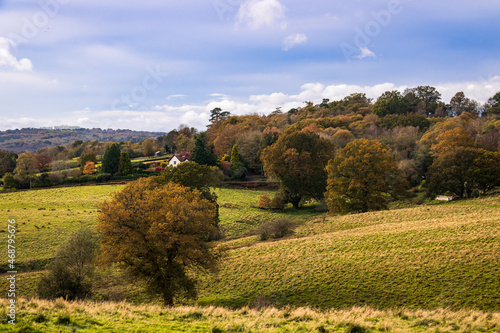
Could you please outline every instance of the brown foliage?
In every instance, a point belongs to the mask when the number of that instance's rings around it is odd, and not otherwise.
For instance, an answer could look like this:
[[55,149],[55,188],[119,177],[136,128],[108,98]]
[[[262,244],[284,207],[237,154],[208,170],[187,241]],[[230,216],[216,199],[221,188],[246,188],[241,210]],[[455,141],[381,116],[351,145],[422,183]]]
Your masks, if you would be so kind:
[[161,294],[166,305],[172,305],[175,297],[180,294],[191,298],[196,296],[195,279],[185,271],[187,267],[204,270],[216,269],[217,257],[212,247],[206,240],[211,233],[215,233],[216,205],[208,200],[201,198],[201,192],[172,183],[162,185],[150,178],[136,181],[129,184],[110,201],[105,201],[101,206],[102,211],[98,218],[97,229],[101,235],[101,264],[118,263],[126,267],[135,277],[144,279],[151,292]]

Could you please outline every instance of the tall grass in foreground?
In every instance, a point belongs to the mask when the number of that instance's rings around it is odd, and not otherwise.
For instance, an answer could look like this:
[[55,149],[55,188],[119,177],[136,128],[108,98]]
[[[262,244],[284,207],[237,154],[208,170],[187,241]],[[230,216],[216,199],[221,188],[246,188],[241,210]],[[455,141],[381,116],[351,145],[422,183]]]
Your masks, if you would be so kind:
[[254,309],[246,307],[234,311],[219,307],[185,307],[167,308],[151,305],[143,305],[135,306],[125,302],[115,303],[111,302],[101,303],[87,301],[70,302],[60,299],[54,301],[18,299],[17,322],[15,326],[7,323],[5,310],[9,301],[5,299],[0,299],[0,331],[7,332],[191,332],[409,332],[500,332],[500,313],[468,310],[453,311],[446,309],[438,309],[433,311],[400,309],[378,310],[368,307],[355,307],[344,310],[319,311],[309,308],[266,308]]

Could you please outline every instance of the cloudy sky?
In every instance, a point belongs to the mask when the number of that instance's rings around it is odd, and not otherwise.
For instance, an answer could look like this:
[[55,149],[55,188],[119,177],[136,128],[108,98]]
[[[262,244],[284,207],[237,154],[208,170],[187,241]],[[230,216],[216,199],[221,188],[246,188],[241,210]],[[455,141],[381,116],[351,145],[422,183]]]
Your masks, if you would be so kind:
[[182,123],[202,129],[208,124],[210,110],[218,106],[234,114],[269,113],[279,106],[285,111],[293,107],[303,106],[305,101],[321,102],[322,98],[340,99],[353,92],[363,92],[375,99],[385,91],[423,85],[436,86],[446,103],[457,91],[464,91],[467,97],[484,102],[500,89],[500,2],[488,0],[419,0],[194,0],[184,1],[162,0],[0,0],[0,130],[16,128],[64,125],[162,131],[169,131]]

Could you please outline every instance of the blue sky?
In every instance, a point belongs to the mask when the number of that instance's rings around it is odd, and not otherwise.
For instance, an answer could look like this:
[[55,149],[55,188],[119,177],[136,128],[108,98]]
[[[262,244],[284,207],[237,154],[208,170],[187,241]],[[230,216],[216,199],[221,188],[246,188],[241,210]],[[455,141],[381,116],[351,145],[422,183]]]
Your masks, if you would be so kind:
[[423,85],[433,85],[442,93],[443,101],[447,103],[456,92],[464,91],[467,97],[484,102],[500,89],[500,2],[481,0],[436,1],[396,0],[349,1],[327,0],[191,0],[186,2],[162,0],[129,1],[103,0],[0,0],[0,130],[15,128],[66,125],[90,127],[167,131],[184,124],[202,129],[208,124],[209,111],[218,106],[234,114],[269,113],[279,106],[284,110],[303,105],[305,101],[321,102],[322,98],[340,99],[353,92],[363,92],[373,99],[385,91]]

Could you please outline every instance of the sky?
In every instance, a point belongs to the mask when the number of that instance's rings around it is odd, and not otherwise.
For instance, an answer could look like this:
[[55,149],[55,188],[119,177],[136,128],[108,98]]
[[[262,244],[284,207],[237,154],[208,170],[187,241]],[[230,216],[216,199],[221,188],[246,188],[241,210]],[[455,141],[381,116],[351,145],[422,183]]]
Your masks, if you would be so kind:
[[375,100],[385,91],[428,85],[436,87],[446,104],[459,91],[483,104],[500,89],[500,2],[488,0],[419,0],[196,0],[182,1],[160,0],[0,0],[0,130],[29,127],[72,126],[169,132],[183,124],[203,130],[209,122],[210,110],[219,107],[234,114],[267,114],[279,107],[284,111],[305,105],[307,101],[319,104],[323,98],[339,100],[352,93],[360,92]]

